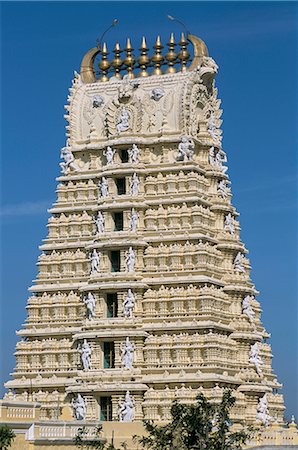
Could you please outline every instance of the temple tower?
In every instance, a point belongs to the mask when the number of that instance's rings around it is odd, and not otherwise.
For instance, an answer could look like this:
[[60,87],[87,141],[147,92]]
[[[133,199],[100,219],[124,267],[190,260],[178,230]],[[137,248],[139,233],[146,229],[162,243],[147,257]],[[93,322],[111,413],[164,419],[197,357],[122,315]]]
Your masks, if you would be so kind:
[[230,387],[238,400],[232,412],[234,421],[241,423],[283,423],[283,397],[277,392],[281,387],[272,371],[270,346],[266,341],[269,337],[260,320],[261,309],[256,297],[258,293],[251,280],[248,253],[240,237],[239,214],[232,205],[226,154],[222,146],[221,111],[214,80],[218,68],[203,42],[194,36],[182,36],[177,45],[172,34],[165,50],[159,37],[151,52],[143,38],[139,56],[135,55],[129,39],[123,51],[117,43],[110,59],[107,47],[91,49],[83,59],[80,74],[75,73],[66,108],[67,142],[61,151],[61,174],[57,179],[57,200],[49,212],[48,235],[41,247],[37,274],[28,303],[28,316],[16,348],[16,368],[7,386],[16,400],[40,402],[42,420],[66,419],[135,422],[143,420],[167,421],[172,401],[177,398],[186,403],[193,401],[200,390],[209,398],[221,398],[223,388]]

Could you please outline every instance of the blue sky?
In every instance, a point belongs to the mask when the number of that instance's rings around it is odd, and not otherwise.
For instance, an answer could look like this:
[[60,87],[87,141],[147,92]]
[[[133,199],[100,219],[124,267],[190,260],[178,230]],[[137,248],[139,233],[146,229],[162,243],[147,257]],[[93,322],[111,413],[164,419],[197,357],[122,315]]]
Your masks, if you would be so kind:
[[181,27],[167,20],[166,15],[171,14],[186,23],[188,29],[207,43],[210,54],[221,67],[216,81],[223,108],[224,147],[228,155],[234,205],[240,213],[241,237],[250,252],[249,256],[252,264],[252,278],[260,294],[259,298],[263,311],[263,323],[272,336],[270,340],[274,354],[273,365],[278,378],[283,384],[288,416],[294,413],[298,418],[297,372],[297,152],[297,3],[291,2],[45,2],[1,2],[1,110],[2,114],[1,135],[1,223],[1,302],[2,306],[1,347],[1,382],[7,380],[14,365],[15,330],[24,324],[27,289],[36,275],[36,263],[39,252],[38,247],[46,236],[47,210],[55,200],[55,178],[59,173],[59,152],[65,141],[64,106],[74,70],[79,70],[81,60],[86,51],[96,44],[96,40],[116,16],[120,23],[106,36],[110,51],[118,39],[123,47],[126,37],[130,36],[134,47],[139,48],[143,34],[151,47],[159,33],[164,44],[173,30],[178,38]]

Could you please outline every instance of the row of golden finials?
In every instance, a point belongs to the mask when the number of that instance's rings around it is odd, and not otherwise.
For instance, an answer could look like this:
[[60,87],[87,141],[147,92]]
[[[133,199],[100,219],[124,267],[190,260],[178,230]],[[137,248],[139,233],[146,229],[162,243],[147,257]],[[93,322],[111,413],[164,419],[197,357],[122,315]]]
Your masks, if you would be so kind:
[[[160,75],[163,73],[176,73],[175,65],[179,64],[182,72],[186,71],[188,62],[190,61],[190,54],[187,49],[189,43],[185,37],[184,33],[181,34],[181,39],[179,43],[180,50],[177,54],[175,50],[176,45],[173,32],[168,43],[168,51],[163,57],[162,52],[164,47],[161,42],[159,35],[154,46],[155,52],[150,58],[148,55],[149,49],[143,36],[141,46],[139,49],[141,54],[137,60],[132,55],[133,50],[129,37],[127,40],[125,51],[127,56],[122,60],[120,56],[123,52],[117,42],[113,51],[115,56],[112,61],[107,60],[109,53],[105,42],[99,52],[101,59],[98,64],[99,70],[99,74],[98,78],[102,81],[108,81],[108,73],[120,79],[122,78],[121,71],[125,70],[130,78],[134,78],[134,69],[140,69],[137,75],[139,77],[146,77],[150,75]],[[163,72],[161,67],[166,65],[167,69]],[[153,68],[153,71],[149,74],[147,68]]]

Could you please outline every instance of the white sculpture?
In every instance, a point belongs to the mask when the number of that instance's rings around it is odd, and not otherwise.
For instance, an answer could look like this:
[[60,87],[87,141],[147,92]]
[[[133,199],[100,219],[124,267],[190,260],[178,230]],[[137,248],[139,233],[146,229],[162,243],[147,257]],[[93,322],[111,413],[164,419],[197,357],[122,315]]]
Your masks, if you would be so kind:
[[151,92],[151,98],[156,101],[158,101],[165,95],[165,91],[161,88],[154,88]]
[[243,265],[243,261],[245,260],[245,256],[240,252],[238,252],[234,260],[234,270],[237,272],[241,273],[245,273],[246,271],[244,266]]
[[135,232],[137,228],[139,216],[137,212],[136,212],[134,208],[133,208],[129,217],[130,221],[130,231]]
[[259,376],[262,376],[262,368],[263,362],[260,356],[260,348],[258,342],[257,342],[251,346],[250,351],[249,358],[249,362],[255,365],[256,369],[257,372]]
[[113,150],[109,145],[103,153],[106,158],[107,164],[107,165],[112,164],[113,164],[113,159],[116,152],[116,150]]
[[265,427],[268,426],[272,418],[269,413],[268,409],[268,405],[267,396],[265,392],[264,396],[259,399],[259,402],[257,407],[256,420],[262,423]]
[[123,302],[123,313],[124,317],[129,318],[133,318],[133,311],[135,303],[135,297],[131,289],[128,289],[128,292]]
[[135,260],[135,253],[131,246],[126,253],[126,258],[125,263],[126,261],[126,267],[128,272],[134,272]]
[[126,393],[124,402],[120,402],[119,405],[119,421],[122,422],[131,422],[134,420],[135,410],[135,406],[134,401],[130,395],[129,391],[126,392]]
[[82,394],[78,393],[76,400],[72,399],[71,405],[73,409],[74,415],[77,421],[78,420],[85,420],[86,414],[86,404],[84,398],[80,395]]
[[97,252],[96,249],[93,249],[92,253],[90,254],[91,268],[91,274],[98,272],[100,272],[100,252]]
[[186,136],[182,136],[181,141],[178,146],[178,152],[176,156],[176,160],[179,161],[191,160],[193,159],[194,151],[194,141]]
[[83,365],[83,369],[86,371],[90,370],[91,368],[91,349],[86,339],[84,339],[84,341],[81,347],[79,350],[81,354],[81,360]]
[[104,216],[101,211],[98,211],[97,217],[96,217],[95,221],[97,229],[97,233],[102,233],[104,232],[105,224],[105,220]]
[[63,147],[61,150],[60,156],[64,161],[59,164],[61,168],[61,172],[66,175],[69,171],[70,170],[79,171],[79,170],[77,166],[74,162],[74,157],[69,147]]
[[120,343],[121,357],[122,367],[125,369],[132,369],[133,367],[135,345],[130,342],[129,337],[127,337],[125,343],[125,344]]
[[108,183],[107,179],[103,176],[101,180],[101,182],[99,182],[99,188],[101,196],[102,197],[108,197],[109,193]]
[[95,312],[96,300],[94,296],[90,291],[87,296],[87,297],[84,298],[84,303],[86,306],[87,314],[87,318],[90,320],[95,317]]
[[216,74],[218,70],[218,66],[212,58],[210,57],[203,56],[202,58],[201,65],[198,72],[199,72],[200,76],[205,78],[208,77],[213,79],[214,75]]
[[209,133],[213,140],[218,141],[219,137],[219,131],[217,127],[215,122],[215,118],[213,112],[211,112],[208,120],[207,127]]
[[138,195],[138,190],[140,182],[138,177],[136,173],[134,173],[131,178],[130,183],[130,192],[132,196]]
[[234,220],[233,216],[229,213],[225,216],[224,225],[224,229],[230,233],[232,235],[234,235],[235,231]]
[[243,299],[242,304],[242,313],[248,317],[251,323],[253,321],[255,314],[254,310],[252,309],[251,302],[253,299],[254,298],[248,295]]
[[116,128],[118,133],[126,131],[129,129],[129,118],[130,118],[128,110],[124,107],[122,107],[121,111],[118,117],[117,124]]
[[219,149],[216,154],[215,157],[215,166],[223,173],[225,173],[228,169],[228,167],[224,165],[227,161],[227,157],[225,152],[221,149]]
[[139,155],[140,151],[136,144],[133,144],[131,149],[128,150],[129,161],[132,163],[137,163],[139,160]]
[[104,101],[103,97],[97,94],[93,96],[92,100],[92,104],[93,108],[97,108],[101,107],[104,103]]
[[218,183],[217,190],[219,194],[220,194],[222,198],[227,198],[228,195],[230,191],[229,188],[228,188],[225,180],[220,180]]

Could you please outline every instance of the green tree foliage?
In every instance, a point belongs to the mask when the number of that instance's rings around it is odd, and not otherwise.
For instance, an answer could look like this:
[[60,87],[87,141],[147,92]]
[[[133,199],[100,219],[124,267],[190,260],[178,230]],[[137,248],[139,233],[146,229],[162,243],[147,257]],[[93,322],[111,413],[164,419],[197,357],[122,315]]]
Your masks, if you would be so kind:
[[163,426],[156,425],[151,421],[144,421],[144,425],[148,435],[141,437],[134,437],[145,449],[156,450],[240,450],[251,434],[252,430],[233,432],[230,430],[231,426],[229,415],[230,408],[235,404],[235,399],[229,390],[226,390],[219,404],[207,401],[203,394],[199,394],[196,399],[196,403],[189,405],[182,404],[176,401],[172,404],[171,411],[172,421]]
[[16,435],[15,434],[7,425],[3,425],[1,426],[0,427],[0,450],[7,450],[11,446],[14,439]]
[[101,431],[102,433],[102,426],[98,425],[95,430],[92,436],[88,435],[88,430],[84,426],[78,429],[78,433],[74,439],[74,442],[78,449],[85,450],[126,450],[127,448],[126,444],[124,443],[121,444],[121,449],[117,449],[112,443],[104,443],[99,440],[102,438]]

